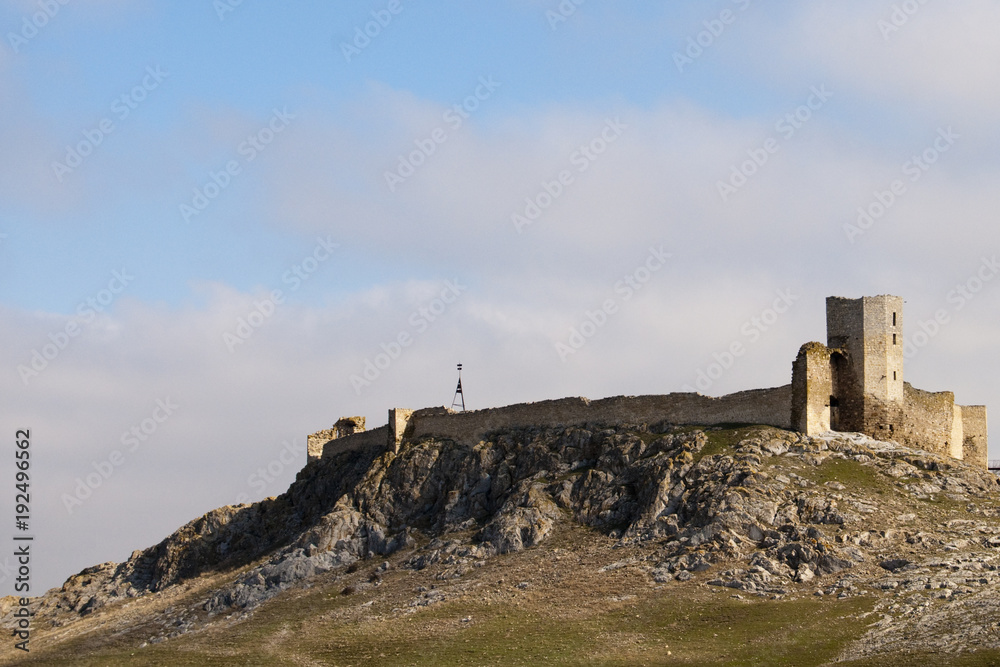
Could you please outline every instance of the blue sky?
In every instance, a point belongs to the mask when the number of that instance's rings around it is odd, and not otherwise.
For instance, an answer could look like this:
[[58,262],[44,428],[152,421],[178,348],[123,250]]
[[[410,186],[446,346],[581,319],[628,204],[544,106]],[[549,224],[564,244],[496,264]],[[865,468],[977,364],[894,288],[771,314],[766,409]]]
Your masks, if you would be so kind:
[[[824,297],[891,293],[905,296],[907,332],[933,329],[907,362],[906,379],[924,390],[952,389],[961,404],[1000,404],[994,384],[1000,291],[989,267],[998,245],[997,210],[1000,1],[940,0],[933,3],[860,2],[561,3],[557,0],[416,3],[362,2],[302,2],[291,8],[247,0],[220,15],[212,0],[171,4],[162,0],[6,0],[0,6],[0,353],[7,431],[28,425],[37,435],[38,580],[49,586],[91,563],[120,560],[215,506],[282,493],[299,467],[280,462],[286,446],[350,413],[383,424],[387,408],[450,404],[456,363],[463,362],[470,408],[577,395],[667,393],[691,384],[736,341],[748,350],[705,388],[708,395],[786,383],[799,344],[825,337]],[[365,385],[355,380],[402,334],[413,340]],[[577,351],[560,355],[559,348],[596,318],[602,323]],[[776,321],[757,327],[781,291],[796,297]],[[118,450],[124,460],[88,490],[77,491]],[[367,27],[378,34],[348,59],[341,48]],[[156,426],[135,451],[123,450],[123,433]],[[24,374],[34,355],[61,341],[37,375]],[[69,171],[53,166],[82,145],[89,154]],[[880,212],[876,220],[858,229],[859,209]],[[657,252],[671,255],[653,271],[643,269]],[[438,301],[451,283],[460,287],[453,303]],[[158,400],[179,405],[161,422]],[[576,8],[563,20],[551,19],[560,6]],[[207,193],[204,210],[183,214]],[[914,172],[913,157],[934,158]]]

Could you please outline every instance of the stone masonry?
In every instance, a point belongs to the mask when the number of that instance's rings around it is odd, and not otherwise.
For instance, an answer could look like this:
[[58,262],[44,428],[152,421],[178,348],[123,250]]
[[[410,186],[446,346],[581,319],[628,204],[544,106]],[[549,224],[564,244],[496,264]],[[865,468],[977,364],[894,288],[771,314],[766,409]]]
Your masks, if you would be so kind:
[[961,459],[984,469],[987,465],[987,426],[985,406],[956,405],[953,392],[925,392],[904,381],[902,297],[882,295],[855,299],[827,297],[827,343],[812,342],[802,345],[792,365],[792,383],[781,387],[745,391],[716,398],[694,393],[678,393],[654,396],[622,396],[592,401],[585,398],[569,398],[458,413],[443,407],[417,410],[390,408],[386,425],[366,432],[364,417],[342,417],[332,428],[308,435],[308,461],[368,447],[397,453],[403,441],[430,436],[474,444],[500,428],[573,426],[586,424],[659,423],[706,425],[748,423],[769,425],[815,435],[832,430],[854,432]]
[[815,435],[827,430],[861,432],[879,440],[894,440],[904,445],[959,459],[986,468],[986,410],[984,406],[956,405],[953,392],[929,392],[916,389],[904,380],[903,332],[903,300],[899,296],[881,295],[856,299],[833,297],[827,298],[827,344],[809,343],[802,346],[793,365],[792,423],[794,428],[808,435]]

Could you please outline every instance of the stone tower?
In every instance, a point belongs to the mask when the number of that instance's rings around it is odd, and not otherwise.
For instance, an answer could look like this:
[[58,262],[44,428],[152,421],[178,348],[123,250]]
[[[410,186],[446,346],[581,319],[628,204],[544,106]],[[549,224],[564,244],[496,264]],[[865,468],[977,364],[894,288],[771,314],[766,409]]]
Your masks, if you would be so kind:
[[905,400],[902,327],[903,323],[903,299],[897,296],[882,295],[855,299],[827,297],[827,346],[831,353],[832,382],[831,411],[831,426],[834,430],[863,432],[882,439],[894,438],[895,425],[901,423]]

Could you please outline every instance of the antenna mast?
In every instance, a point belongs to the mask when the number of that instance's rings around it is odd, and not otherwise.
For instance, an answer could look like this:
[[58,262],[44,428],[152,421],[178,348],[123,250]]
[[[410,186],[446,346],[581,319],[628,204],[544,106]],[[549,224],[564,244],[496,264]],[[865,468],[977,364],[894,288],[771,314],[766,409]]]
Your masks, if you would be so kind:
[[460,362],[457,366],[459,376],[456,390],[451,407],[453,410],[456,406],[460,406],[460,411],[464,412],[466,410],[465,405],[464,396],[461,377],[462,365]]

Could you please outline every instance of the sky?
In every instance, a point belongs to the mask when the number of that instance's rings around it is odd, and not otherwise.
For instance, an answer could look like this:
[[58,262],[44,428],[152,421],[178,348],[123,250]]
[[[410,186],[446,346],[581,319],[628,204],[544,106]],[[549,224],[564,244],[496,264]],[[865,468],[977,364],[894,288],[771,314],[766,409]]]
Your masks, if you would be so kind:
[[[459,362],[469,409],[578,395],[591,398],[696,390],[711,395],[790,382],[791,364],[801,343],[825,340],[825,297],[894,294],[905,298],[906,380],[925,390],[953,390],[958,403],[1000,406],[1000,0],[605,3],[592,0],[298,2],[294,6],[252,0],[0,0],[0,425],[7,443],[1,473],[9,481],[0,501],[11,534],[32,534],[31,594],[101,561],[123,561],[211,508],[281,494],[305,462],[305,434],[330,427],[342,415],[365,415],[371,428],[385,423],[388,408],[451,405]],[[29,431],[30,510],[27,532],[15,529],[15,453],[19,430]],[[0,558],[0,592],[14,592],[13,557]]]

